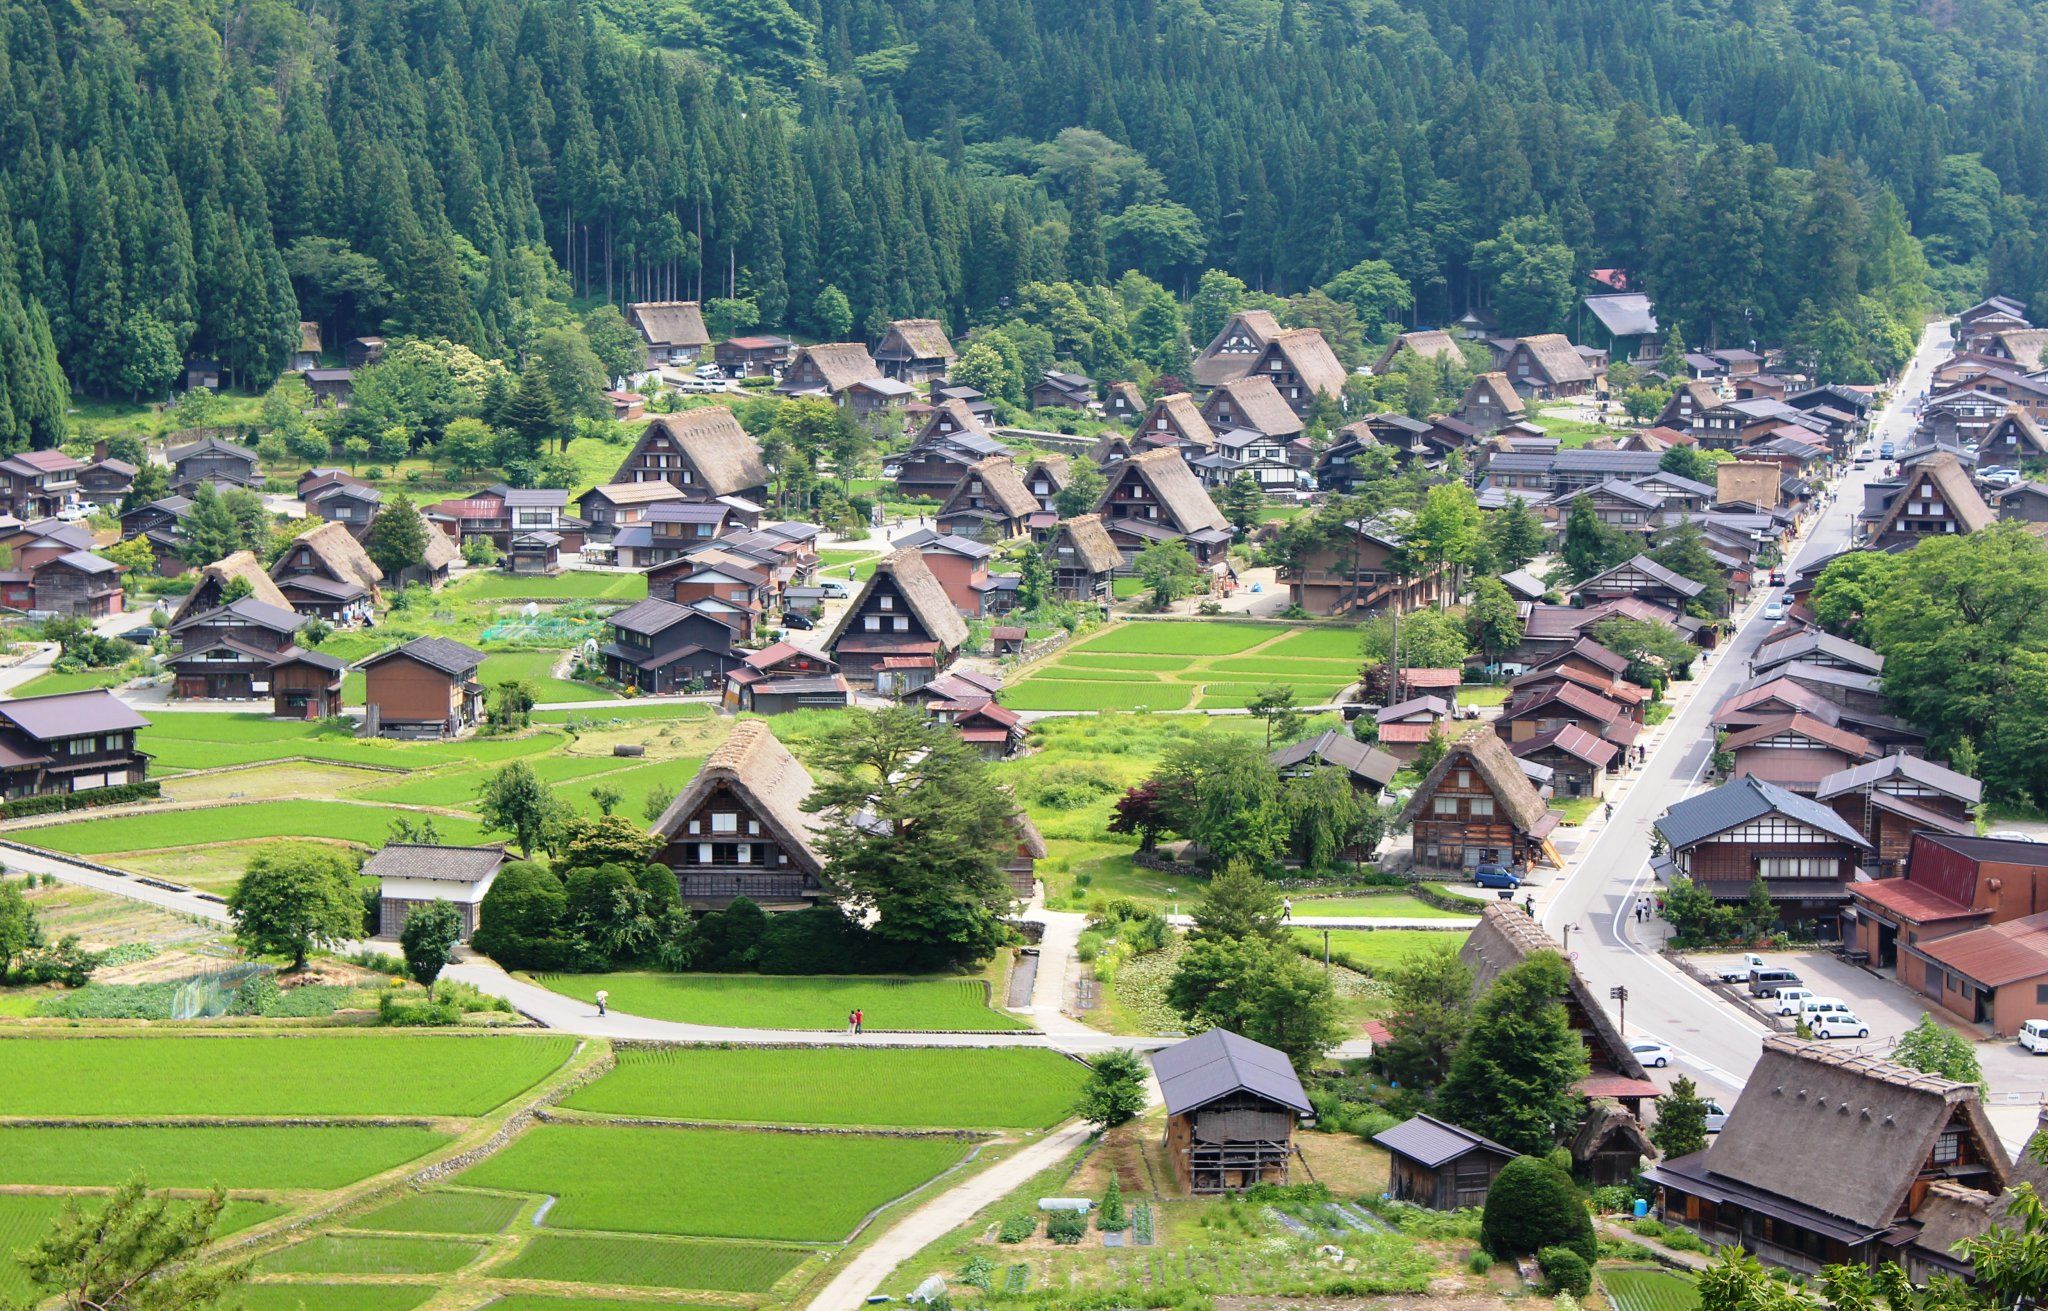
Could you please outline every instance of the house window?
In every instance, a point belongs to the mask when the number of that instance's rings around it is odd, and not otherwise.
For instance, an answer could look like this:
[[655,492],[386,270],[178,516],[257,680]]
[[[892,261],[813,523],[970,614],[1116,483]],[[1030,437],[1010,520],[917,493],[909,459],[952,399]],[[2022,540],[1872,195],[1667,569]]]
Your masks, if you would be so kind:
[[863,627],[865,631],[872,632],[876,632],[880,631],[881,623],[879,616],[869,615],[864,618]]
[[1942,1133],[1938,1138],[1932,1152],[1931,1159],[1934,1164],[1940,1165],[1955,1164],[1959,1158],[1960,1140],[1959,1133],[1951,1131]]
[[1471,774],[1469,770],[1458,770],[1456,777],[1457,785],[1460,789],[1471,787]]
[[893,609],[893,596],[886,594],[880,594],[877,599],[879,608],[884,611],[889,611]]
[[1833,879],[1839,874],[1839,862],[1833,858],[1762,857],[1757,861],[1757,876],[1767,879]]
[[1458,812],[1458,798],[1447,796],[1438,796],[1433,799],[1433,813],[1442,816],[1455,816]]
[[696,859],[698,864],[711,864],[713,860],[713,848],[711,844],[701,843],[696,845]]
[[737,815],[733,813],[714,813],[711,817],[713,834],[729,834],[737,832]]
[[1474,816],[1480,816],[1491,817],[1494,813],[1494,799],[1490,797],[1472,797],[1469,803],[1469,813]]
[[898,616],[893,619],[893,631],[900,632],[904,632],[908,630],[908,617]]

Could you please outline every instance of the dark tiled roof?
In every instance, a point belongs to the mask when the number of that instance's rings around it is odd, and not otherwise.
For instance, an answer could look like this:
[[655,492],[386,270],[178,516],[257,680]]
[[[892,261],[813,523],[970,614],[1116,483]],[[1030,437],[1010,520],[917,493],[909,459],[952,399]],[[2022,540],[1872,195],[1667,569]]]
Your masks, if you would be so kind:
[[403,655],[455,677],[468,675],[482,663],[485,654],[457,641],[438,637],[420,637],[372,656],[361,662],[358,667],[365,668],[398,655]]
[[1730,782],[1709,792],[1678,802],[1656,821],[1656,828],[1672,849],[1687,847],[1707,838],[1775,812],[1858,847],[1868,848],[1870,843],[1831,808],[1750,775]]
[[1374,1136],[1372,1140],[1376,1145],[1414,1160],[1425,1168],[1433,1169],[1477,1149],[1487,1149],[1511,1158],[1521,1155],[1512,1149],[1472,1132],[1424,1114],[1418,1115]]
[[90,690],[0,701],[0,717],[37,740],[46,741],[92,733],[115,732],[149,727],[150,722],[107,690]]
[[369,858],[362,867],[363,875],[380,878],[409,878],[472,884],[492,878],[506,860],[506,854],[501,847],[476,847],[428,844],[389,843]]
[[1186,1114],[1240,1089],[1308,1114],[1313,1108],[1286,1054],[1222,1029],[1211,1029],[1195,1037],[1150,1054],[1169,1115]]

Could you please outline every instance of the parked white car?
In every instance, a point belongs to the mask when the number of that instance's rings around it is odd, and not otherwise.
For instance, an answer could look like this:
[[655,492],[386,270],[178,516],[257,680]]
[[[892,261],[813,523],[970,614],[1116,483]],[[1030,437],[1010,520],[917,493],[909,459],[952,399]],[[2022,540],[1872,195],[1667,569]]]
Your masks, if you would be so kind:
[[1775,1004],[1772,1008],[1774,1013],[1780,1016],[1793,1016],[1798,1014],[1801,1003],[1814,995],[1811,990],[1803,988],[1786,988],[1779,991],[1771,1001]]
[[1665,1068],[1671,1063],[1672,1053],[1664,1044],[1653,1041],[1643,1041],[1631,1044],[1631,1050],[1643,1066],[1650,1068]]
[[2017,1035],[2018,1046],[2036,1054],[2048,1054],[2048,1019],[2032,1019],[2023,1023]]
[[82,502],[68,505],[60,509],[55,517],[62,523],[75,523],[87,520],[96,512],[97,506],[91,503]]
[[1728,1118],[1728,1111],[1716,1101],[1707,1098],[1705,1131],[1710,1134],[1717,1134],[1724,1129]]
[[1860,1039],[1869,1037],[1869,1028],[1852,1013],[1845,1011],[1832,1011],[1819,1014],[1809,1025],[1816,1038],[1829,1039],[1849,1037]]

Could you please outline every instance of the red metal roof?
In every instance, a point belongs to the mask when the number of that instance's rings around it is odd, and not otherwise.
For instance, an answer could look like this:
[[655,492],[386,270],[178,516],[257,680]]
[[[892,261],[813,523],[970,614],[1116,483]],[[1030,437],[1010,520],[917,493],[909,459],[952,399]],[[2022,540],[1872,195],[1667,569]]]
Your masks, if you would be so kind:
[[908,669],[931,668],[934,662],[932,656],[886,656],[882,662],[882,669]]
[[1384,743],[1409,744],[1418,744],[1426,742],[1435,726],[1433,723],[1394,723],[1380,725],[1378,731],[1379,740]]
[[2048,978],[2048,912],[2002,923],[1990,925],[1921,944],[1917,949],[1930,959],[1980,985],[1993,988],[2029,980]]
[[1401,681],[1406,688],[1455,688],[1462,683],[1462,671],[1455,669],[1405,668],[1401,672]]
[[1917,923],[1925,923],[1991,914],[1989,910],[1975,910],[1910,879],[1892,878],[1868,882],[1853,883],[1848,887],[1852,896]]
[[1376,1048],[1391,1042],[1391,1033],[1383,1022],[1376,1020],[1368,1020],[1363,1023],[1361,1027],[1362,1032],[1370,1039]]

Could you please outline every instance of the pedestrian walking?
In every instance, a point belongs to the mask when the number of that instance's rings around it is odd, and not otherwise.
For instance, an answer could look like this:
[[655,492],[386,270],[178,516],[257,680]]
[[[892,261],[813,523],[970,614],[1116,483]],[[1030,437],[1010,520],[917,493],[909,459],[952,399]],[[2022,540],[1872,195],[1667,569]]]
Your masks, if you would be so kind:
[[864,1011],[857,1008],[854,1012],[854,1031],[856,1035],[862,1034],[864,1030]]
[[1604,819],[1611,821],[1614,811],[1614,807],[1611,801],[1604,802]]
[[1291,920],[1292,907],[1290,898],[1283,897],[1282,907],[1283,913],[1282,915],[1283,921]]
[[600,989],[594,994],[599,1016],[607,1015],[608,999],[608,994],[606,990]]
[[858,1014],[857,1010],[850,1009],[847,1018],[847,1032],[851,1035],[857,1031],[857,1018]]

